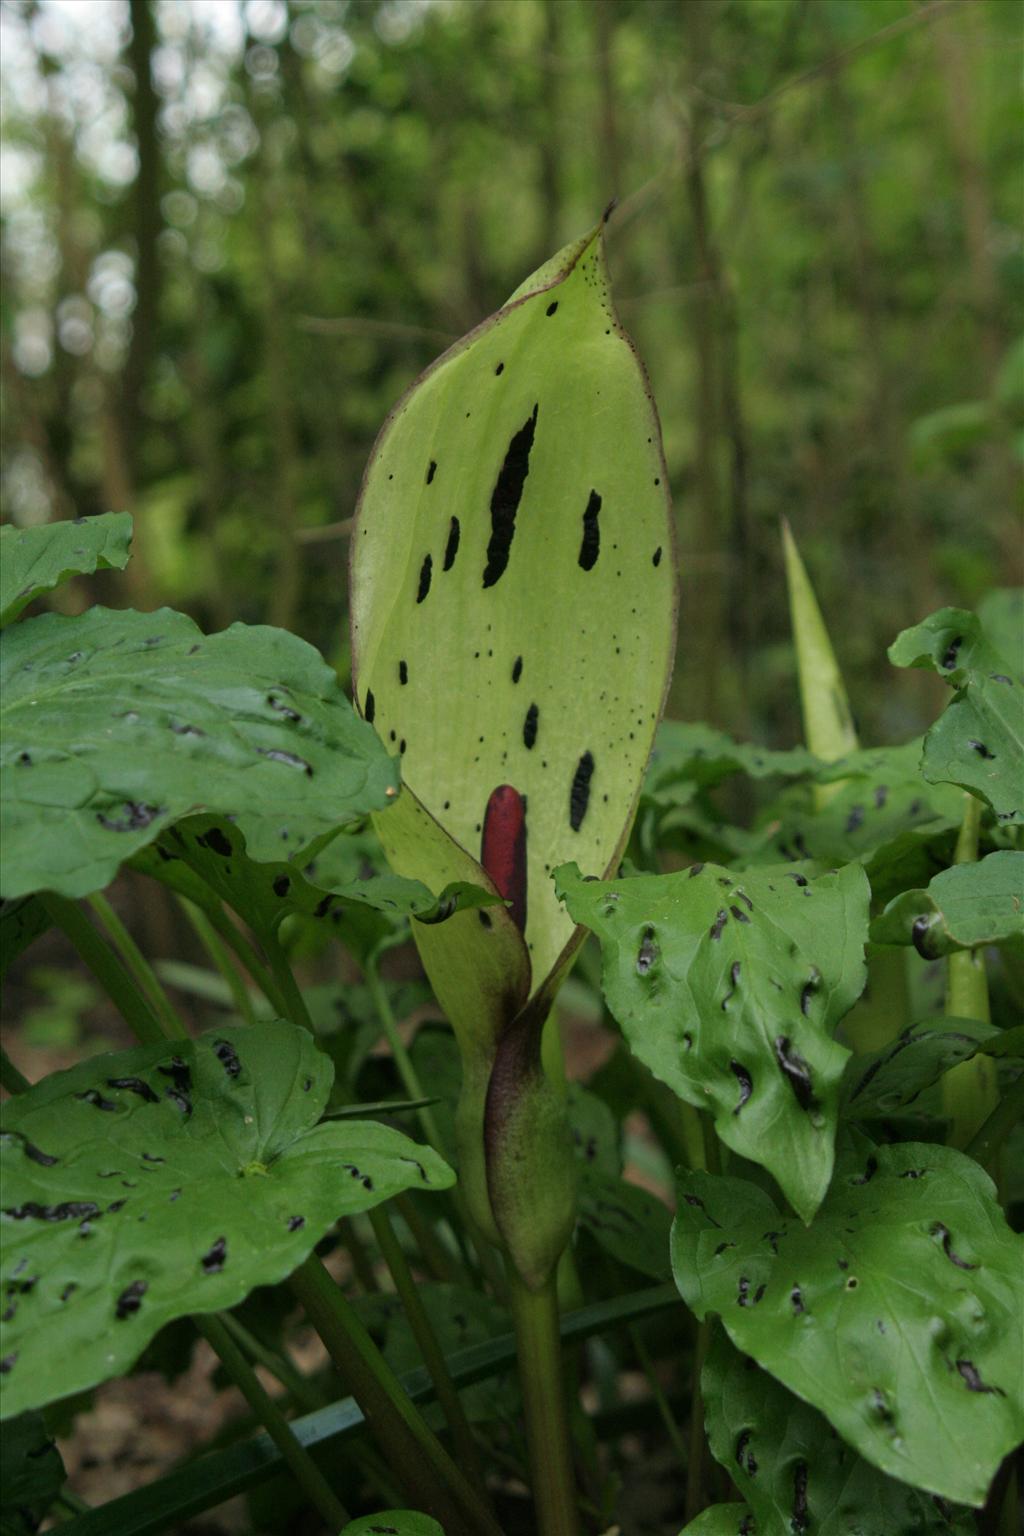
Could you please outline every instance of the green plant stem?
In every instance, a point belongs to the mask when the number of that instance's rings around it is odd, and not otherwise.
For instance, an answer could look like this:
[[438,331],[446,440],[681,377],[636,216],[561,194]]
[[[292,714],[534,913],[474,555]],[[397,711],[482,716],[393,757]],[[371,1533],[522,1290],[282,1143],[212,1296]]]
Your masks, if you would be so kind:
[[965,1148],[967,1154],[986,1167],[990,1167],[1006,1139],[1017,1123],[1024,1115],[1024,1073],[1023,1071],[1002,1097]]
[[102,894],[97,893],[87,898],[88,903],[110,940],[121,961],[140,989],[161,1024],[164,1034],[171,1038],[188,1039],[188,1033],[151,966],[110,904]]
[[701,1382],[701,1375],[710,1344],[711,1322],[706,1318],[697,1327],[691,1387],[691,1400],[685,1517],[688,1523],[704,1508],[706,1502],[705,1477],[707,1454]]
[[380,1205],[368,1213],[382,1255],[390,1273],[421,1354],[435,1387],[436,1393],[449,1427],[459,1462],[486,1503],[487,1497],[484,1473],[473,1434],[446,1366],[444,1356],[424,1306],[404,1252],[394,1230],[386,1205]]
[[308,1413],[325,1406],[327,1399],[294,1365],[290,1360],[267,1347],[230,1312],[219,1314],[219,1320],[253,1363],[260,1365],[284,1387],[298,1406]]
[[211,1346],[276,1446],[310,1502],[319,1512],[332,1530],[337,1531],[349,1518],[344,1508],[309,1455],[301,1446],[288,1422],[260,1382],[252,1368],[221,1319],[212,1315],[196,1315],[192,1318],[197,1329]]
[[381,1288],[374,1271],[373,1263],[351,1217],[344,1217],[338,1223],[339,1231],[350,1258],[355,1276],[366,1295],[379,1293]]
[[395,1196],[395,1204],[414,1239],[426,1266],[435,1280],[448,1283],[467,1283],[467,1277],[461,1265],[448,1251],[429,1225],[416,1208],[415,1203],[406,1192]]
[[254,1025],[257,1021],[249,990],[232,960],[230,950],[217,933],[206,914],[197,906],[183,898],[179,898],[180,905],[205,951],[228,987],[237,1011],[247,1024]]
[[[398,1073],[408,1097],[413,1100],[430,1098],[423,1088],[408,1050],[400,1034],[375,958],[370,958],[363,969],[367,987],[393,1056]],[[424,1107],[416,1112],[424,1136],[433,1149],[443,1156],[444,1150],[438,1126],[430,1107]]]
[[[288,1009],[285,999],[272,974],[263,963],[250,942],[219,905],[213,904],[201,910],[214,931],[247,970],[253,981],[269,1002],[276,1015],[282,1018],[288,1017]],[[187,907],[192,905],[181,898],[182,904]]]
[[24,1076],[11,1060],[5,1050],[0,1046],[0,1085],[12,1096],[27,1090],[32,1086],[28,1079]]
[[500,1530],[466,1479],[451,1460],[409,1398],[344,1295],[319,1260],[312,1255],[291,1275],[291,1286],[363,1412],[368,1425],[408,1496],[437,1519],[449,1536],[501,1536]]
[[[944,1111],[952,1121],[950,1141],[953,1146],[964,1148],[996,1108],[999,1088],[992,1058],[980,1054],[948,1071],[942,1079],[942,1098]],[[983,949],[955,952],[947,957],[946,1011],[948,1015],[989,1022],[990,1016],[987,980]],[[981,809],[981,801],[966,791],[964,818],[958,838],[954,859],[956,865],[975,861],[978,855]]]
[[509,1270],[509,1292],[517,1345],[519,1379],[523,1399],[531,1477],[538,1536],[578,1536],[579,1530],[575,1481],[564,1391],[556,1287],[553,1275],[541,1291],[529,1291],[511,1266]]
[[700,1111],[693,1106],[680,1101],[679,1109],[686,1163],[691,1170],[700,1171],[706,1169],[706,1150]]
[[285,1005],[285,1016],[294,1024],[308,1030],[311,1034],[315,1034],[315,1028],[300,989],[296,981],[284,951],[276,935],[263,935],[263,944],[271,971]]
[[[379,971],[376,957],[371,955],[364,967],[364,977],[380,1022],[388,1041],[399,1076],[409,1098],[414,1100],[431,1098],[423,1088],[408,1050],[401,1036]],[[504,1284],[499,1265],[484,1240],[476,1240],[475,1247],[479,1265],[497,1297],[504,1295]],[[416,1112],[423,1135],[431,1147],[442,1157],[447,1156],[436,1119],[427,1105]],[[443,1196],[446,1208],[453,1208],[459,1219],[452,1223],[452,1229],[461,1244],[462,1234],[471,1231],[465,1204],[457,1185],[448,1198]],[[469,1263],[469,1256],[463,1247],[464,1255]]]
[[689,1454],[681,1429],[656,1375],[650,1355],[637,1328],[631,1325],[628,1330],[632,1345],[646,1377],[651,1394],[670,1440],[683,1468],[688,1464]]
[[54,924],[62,930],[74,946],[80,957],[104,988],[119,1011],[142,1043],[153,1044],[161,1042],[166,1038],[157,1017],[142,993],[75,902],[50,893],[44,893],[39,897]]

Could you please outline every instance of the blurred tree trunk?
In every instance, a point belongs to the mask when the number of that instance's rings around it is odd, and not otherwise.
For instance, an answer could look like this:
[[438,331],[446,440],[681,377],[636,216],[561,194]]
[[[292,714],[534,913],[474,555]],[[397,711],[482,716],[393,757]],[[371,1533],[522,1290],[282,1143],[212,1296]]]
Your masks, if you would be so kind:
[[704,0],[682,0],[685,36],[689,47],[689,107],[684,152],[684,175],[694,259],[696,285],[691,305],[692,335],[697,367],[697,382],[694,457],[696,517],[691,536],[683,541],[692,553],[684,563],[681,653],[685,663],[679,680],[685,691],[685,712],[689,718],[714,719],[719,698],[722,661],[727,658],[724,629],[726,553],[722,536],[722,498],[719,470],[719,442],[721,427],[721,386],[718,336],[719,266],[711,226],[702,156],[709,125],[709,112],[701,90],[701,79],[708,65],[712,11]]
[[542,128],[540,146],[540,196],[541,250],[537,266],[554,254],[561,246],[562,181],[561,172],[562,18],[560,0],[544,0],[543,64],[541,70],[541,87],[543,94]]
[[595,42],[595,57],[599,99],[598,128],[599,163],[599,197],[604,203],[624,196],[626,192],[622,177],[622,160],[619,124],[613,68],[614,37],[616,13],[613,0],[593,0],[592,11]]
[[996,271],[990,244],[992,221],[987,182],[983,162],[978,103],[975,92],[978,53],[975,5],[940,16],[931,29],[945,87],[944,102],[948,133],[959,183],[967,261],[967,273],[970,301],[978,329],[982,367],[981,392],[988,394],[994,381],[1005,345],[1000,322]]
[[128,510],[137,516],[133,553],[125,578],[134,603],[141,607],[153,607],[159,595],[154,592],[147,559],[145,522],[138,518],[137,495],[139,446],[145,422],[143,396],[155,350],[159,309],[161,272],[158,245],[161,224],[160,201],[161,167],[157,128],[158,103],[151,75],[151,59],[157,40],[151,0],[130,0],[131,32],[126,55],[134,85],[129,97],[131,126],[137,143],[138,165],[131,202],[131,224],[135,247],[135,301],[129,346],[119,380],[106,386],[102,414],[104,500],[112,510]]

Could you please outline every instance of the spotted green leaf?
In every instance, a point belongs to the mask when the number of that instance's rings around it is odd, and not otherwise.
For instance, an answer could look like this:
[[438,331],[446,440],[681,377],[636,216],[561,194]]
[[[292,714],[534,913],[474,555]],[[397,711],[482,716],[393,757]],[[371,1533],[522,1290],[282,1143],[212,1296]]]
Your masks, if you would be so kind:
[[1007,1226],[990,1180],[974,1160],[946,1146],[914,1143],[875,1147],[858,1137],[839,1162],[830,1192],[809,1229],[780,1210],[763,1190],[743,1180],[697,1173],[681,1175],[679,1212],[673,1231],[673,1265],[678,1288],[697,1316],[718,1315],[733,1343],[808,1404],[821,1411],[850,1447],[885,1474],[952,1501],[979,1507],[1002,1459],[1024,1436],[1024,1241]]
[[604,882],[584,880],[573,864],[556,870],[556,886],[574,919],[592,929],[602,945],[604,995],[633,1052],[683,1099],[711,1112],[719,1137],[736,1152],[768,1168],[800,1214],[809,1220],[824,1194],[831,1174],[840,1082],[848,1052],[832,1039],[833,1030],[863,988],[868,889],[863,871],[856,864],[812,880],[788,869],[758,869],[739,874],[709,863],[678,874]]
[[445,1536],[442,1527],[431,1517],[419,1512],[404,1510],[387,1510],[361,1517],[347,1524],[340,1536],[376,1536],[380,1533],[390,1536]]
[[920,624],[902,632],[889,649],[889,659],[899,667],[931,667],[956,691],[952,700],[925,736],[921,768],[927,781],[958,784],[983,798],[992,808],[1001,824],[1024,824],[1024,689],[1019,648],[1017,656],[1005,657],[993,646],[976,615],[950,607],[932,614]]
[[2,1282],[6,1305],[0,1328],[4,1416],[78,1392],[129,1369],[159,1327],[185,1314],[234,1307],[256,1286],[278,1283],[302,1261],[338,1217],[371,1208],[402,1189],[445,1189],[454,1176],[436,1154],[377,1122],[348,1120],[318,1124],[332,1085],[333,1067],[307,1032],[277,1021],[212,1032],[195,1041],[153,1045],[97,1057],[43,1081],[3,1106]]
[[847,1064],[843,1085],[843,1114],[852,1119],[870,1119],[888,1116],[910,1104],[927,1088],[952,1068],[973,1057],[989,1042],[997,1042],[1004,1033],[988,1023],[942,1015],[919,1021],[902,1030],[894,1040],[881,1049],[856,1055]]
[[751,863],[804,859],[826,867],[855,860],[864,864],[876,900],[883,900],[903,889],[908,880],[927,878],[951,856],[963,812],[963,796],[951,785],[923,783],[918,769],[922,743],[918,740],[891,747],[858,751],[817,770],[816,785],[830,792],[820,805],[812,804],[802,787],[787,791],[763,813],[761,826],[752,834],[729,833]]
[[120,865],[178,819],[196,811],[216,812],[236,818],[253,859],[267,860],[314,847],[354,817],[386,805],[397,792],[396,767],[373,734],[353,713],[332,670],[310,645],[278,629],[240,625],[207,637],[187,617],[166,609],[150,614],[95,608],[80,616],[41,615],[12,628],[0,640],[3,896],[10,898],[45,889],[78,898],[108,884]]
[[976,863],[961,863],[937,874],[924,889],[906,891],[894,899],[872,923],[871,939],[882,944],[912,944],[926,960],[983,945],[1024,942],[1024,852],[996,851]]
[[669,1238],[671,1225],[670,1213],[662,1201],[649,1190],[611,1175],[592,1165],[586,1165],[581,1169],[578,1215],[580,1226],[591,1235],[600,1247],[620,1263],[659,1282],[670,1278]]
[[0,628],[4,627],[37,597],[61,584],[73,575],[90,573],[102,569],[123,569],[128,562],[132,535],[132,519],[128,513],[109,513],[93,517],[62,521],[21,529],[8,525],[0,529]]
[[823,1417],[737,1351],[718,1330],[700,1378],[709,1447],[755,1515],[757,1536],[793,1536],[793,1532],[814,1532],[816,1536],[882,1536],[914,1532],[921,1536],[974,1536],[975,1523],[970,1514],[881,1473],[833,1435]]
[[779,778],[798,778],[810,775],[821,766],[820,761],[802,747],[781,751],[765,748],[753,743],[737,742],[725,733],[705,724],[666,720],[659,727],[643,790],[644,799],[660,805],[671,805],[686,797],[686,786],[711,788],[737,772],[754,779]]

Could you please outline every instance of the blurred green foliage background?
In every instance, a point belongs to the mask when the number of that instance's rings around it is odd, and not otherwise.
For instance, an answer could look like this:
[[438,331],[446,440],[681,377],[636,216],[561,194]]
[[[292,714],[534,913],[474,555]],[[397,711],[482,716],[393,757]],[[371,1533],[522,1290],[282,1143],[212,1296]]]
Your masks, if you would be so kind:
[[373,437],[395,399],[432,358],[501,303],[525,274],[619,198],[609,248],[620,313],[646,361],[661,414],[680,532],[682,607],[673,712],[776,742],[800,736],[779,546],[779,518],[788,516],[816,583],[867,742],[909,734],[931,717],[931,679],[888,669],[883,649],[901,627],[943,603],[972,604],[987,587],[1020,581],[1019,481],[1024,388],[1020,79],[1024,9],[1012,0],[201,0],[3,0],[0,45],[3,81],[3,485],[5,517],[21,524],[118,508],[136,513],[136,555],[127,577],[82,583],[58,601],[178,605],[212,628],[240,619],[289,625],[345,668],[348,525]]

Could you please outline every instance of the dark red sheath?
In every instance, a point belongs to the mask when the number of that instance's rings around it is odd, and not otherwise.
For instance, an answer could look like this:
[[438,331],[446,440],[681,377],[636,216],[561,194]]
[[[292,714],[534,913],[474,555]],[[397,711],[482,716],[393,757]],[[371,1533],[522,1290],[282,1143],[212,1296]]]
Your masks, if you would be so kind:
[[511,902],[510,915],[521,932],[525,932],[527,905],[526,799],[511,785],[500,785],[492,791],[487,804],[482,831],[481,864],[502,897]]

